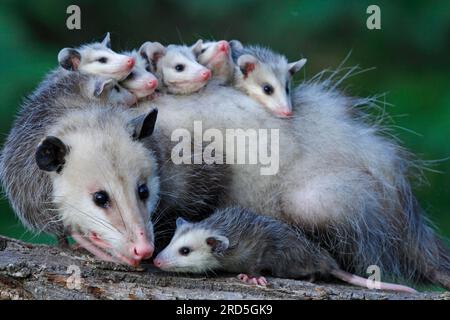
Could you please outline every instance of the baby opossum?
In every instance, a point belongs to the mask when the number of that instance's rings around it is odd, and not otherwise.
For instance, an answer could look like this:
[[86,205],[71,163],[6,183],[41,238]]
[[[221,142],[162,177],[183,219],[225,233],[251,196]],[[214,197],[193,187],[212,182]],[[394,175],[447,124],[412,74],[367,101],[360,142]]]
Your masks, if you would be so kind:
[[190,94],[198,91],[206,85],[211,76],[211,71],[197,62],[193,52],[196,48],[190,48],[183,45],[170,45],[166,47],[157,42],[146,42],[141,47],[139,51],[142,56],[149,62],[150,70],[159,79],[159,85],[158,90],[174,94]]
[[276,53],[269,49],[258,46],[244,46],[235,40],[230,42],[233,60],[237,67],[234,76],[233,82],[235,87],[243,91],[263,105],[271,112],[280,117],[288,117],[292,115],[291,86],[291,77],[302,68],[307,61],[305,58],[288,64],[287,58],[282,55]]
[[119,83],[131,92],[136,95],[137,99],[141,99],[152,96],[158,85],[158,81],[154,75],[150,71],[147,61],[136,51],[130,52],[122,52],[122,54],[132,57],[135,61],[134,67],[127,77]]
[[77,48],[65,48],[60,51],[58,55],[58,61],[61,67],[67,70],[74,71],[78,71],[82,73],[98,75],[104,76],[119,81],[127,77],[131,71],[135,63],[135,59],[129,56],[116,53],[111,50],[110,34],[108,33],[102,42],[97,42],[83,45]]
[[[367,287],[367,280],[361,277],[353,275],[340,269],[337,263],[327,252],[308,240],[301,230],[296,230],[281,221],[254,213],[248,210],[237,208],[228,208],[217,211],[201,222],[193,223],[188,222],[181,218],[177,218],[177,230],[169,245],[154,259],[155,266],[167,271],[200,273],[217,270],[232,272],[243,273],[240,278],[246,282],[251,281],[257,284],[266,285],[265,277],[258,277],[264,274],[268,274],[276,277],[300,279],[312,278],[316,275],[323,277],[331,275],[348,283],[363,287]],[[401,285],[379,282],[379,289],[415,293],[414,289]]]
[[231,84],[234,78],[235,65],[232,59],[230,46],[228,41],[223,40],[215,42],[216,41],[210,41],[204,42],[200,40],[191,47],[197,59],[200,64],[205,66],[212,71],[212,80],[216,80],[218,84],[222,84],[226,85]]
[[230,84],[242,91],[257,101],[278,117],[290,117],[292,114],[292,105],[290,91],[292,75],[299,71],[306,62],[306,58],[295,62],[288,63],[285,57],[275,53],[269,49],[256,46],[243,47],[241,43],[236,40],[229,42],[223,40],[216,42],[208,42],[204,43],[200,40],[192,47],[199,63],[208,67],[213,73],[213,78],[219,79],[219,83],[226,84]]

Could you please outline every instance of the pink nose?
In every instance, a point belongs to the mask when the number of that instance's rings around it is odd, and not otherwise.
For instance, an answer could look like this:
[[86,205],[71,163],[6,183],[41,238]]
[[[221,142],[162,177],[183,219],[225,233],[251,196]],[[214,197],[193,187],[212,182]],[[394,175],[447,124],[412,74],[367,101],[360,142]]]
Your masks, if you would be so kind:
[[288,110],[284,111],[280,111],[279,114],[281,116],[285,117],[292,116],[292,111]]
[[149,89],[153,89],[157,87],[158,81],[155,79],[151,79],[153,80],[149,80],[146,84],[146,87]]
[[158,259],[154,259],[153,262],[156,267],[160,268],[162,266],[162,262]]
[[228,52],[229,48],[229,43],[227,41],[223,40],[222,40],[218,42],[218,47],[219,51]]
[[211,71],[208,69],[205,70],[201,72],[201,77],[204,81],[208,80],[211,76]]
[[139,242],[141,243],[137,243],[133,248],[132,246],[131,253],[132,257],[137,260],[143,260],[147,259],[151,257],[154,251],[154,247],[150,244],[147,242]]
[[126,66],[130,69],[134,66],[135,62],[135,59],[132,57],[131,57],[127,59],[126,62]]

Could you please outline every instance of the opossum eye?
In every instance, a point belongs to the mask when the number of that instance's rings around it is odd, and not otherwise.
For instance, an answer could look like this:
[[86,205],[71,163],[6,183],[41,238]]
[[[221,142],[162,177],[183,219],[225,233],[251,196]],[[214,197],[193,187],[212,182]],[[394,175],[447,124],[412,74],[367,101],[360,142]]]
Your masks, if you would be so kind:
[[190,255],[189,254],[191,251],[191,249],[187,247],[183,247],[179,249],[179,253],[184,256]]
[[107,63],[108,59],[106,57],[102,57],[98,59],[97,60],[97,61],[103,64]]
[[117,84],[116,86],[115,84],[114,89],[116,92],[120,92],[120,88]]
[[289,86],[290,85],[286,84],[286,92],[289,96],[290,91]]
[[151,70],[150,66],[146,66],[145,70],[148,72],[151,72]]
[[148,199],[149,195],[149,190],[146,184],[145,184],[138,186],[138,194],[140,199],[144,201],[144,200]]
[[266,95],[272,95],[274,91],[274,89],[271,85],[267,84],[266,84],[264,85],[263,86],[263,90]]
[[201,50],[200,53],[202,54],[208,49],[205,48]]
[[94,193],[93,198],[94,203],[99,207],[103,208],[107,208],[109,204],[109,200],[110,200],[109,196],[106,191],[101,191]]
[[175,70],[178,72],[180,72],[184,71],[185,67],[183,64],[178,64],[175,66]]

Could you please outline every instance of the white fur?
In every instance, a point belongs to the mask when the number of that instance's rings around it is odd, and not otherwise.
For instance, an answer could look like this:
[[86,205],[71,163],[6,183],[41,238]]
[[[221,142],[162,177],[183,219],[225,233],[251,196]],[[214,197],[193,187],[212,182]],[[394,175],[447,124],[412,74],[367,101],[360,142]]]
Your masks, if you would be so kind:
[[[153,228],[147,226],[159,197],[159,180],[157,173],[156,161],[152,153],[144,147],[141,143],[132,141],[125,127],[126,118],[111,117],[99,123],[99,115],[96,110],[70,113],[55,127],[50,130],[49,135],[55,136],[62,140],[70,149],[64,168],[60,174],[52,173],[53,187],[53,200],[58,208],[64,224],[68,229],[78,232],[87,237],[94,233],[105,242],[110,245],[112,253],[130,256],[130,247],[141,232],[148,233],[146,237],[153,242]],[[111,207],[105,210],[96,206],[92,199],[94,193],[101,190],[108,192],[111,199]],[[144,183],[148,185],[150,192],[150,198],[145,203],[138,198],[137,193],[138,186]]]
[[[214,236],[210,230],[195,228],[180,235],[184,227],[180,227],[168,246],[156,258],[162,262],[161,269],[167,271],[179,272],[202,273],[210,270],[214,270],[220,267],[219,261],[215,258],[211,252],[211,247],[207,245],[206,240],[209,237]],[[187,247],[192,251],[186,256],[180,254],[179,249],[183,247]]]

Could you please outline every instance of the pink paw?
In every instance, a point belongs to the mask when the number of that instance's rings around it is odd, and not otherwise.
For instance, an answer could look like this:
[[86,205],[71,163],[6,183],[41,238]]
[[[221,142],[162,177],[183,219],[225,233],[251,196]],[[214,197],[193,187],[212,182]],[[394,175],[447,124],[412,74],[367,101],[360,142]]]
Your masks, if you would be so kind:
[[250,276],[246,274],[240,274],[236,277],[243,282],[248,284],[253,285],[267,286],[268,283],[265,277],[258,277]]

